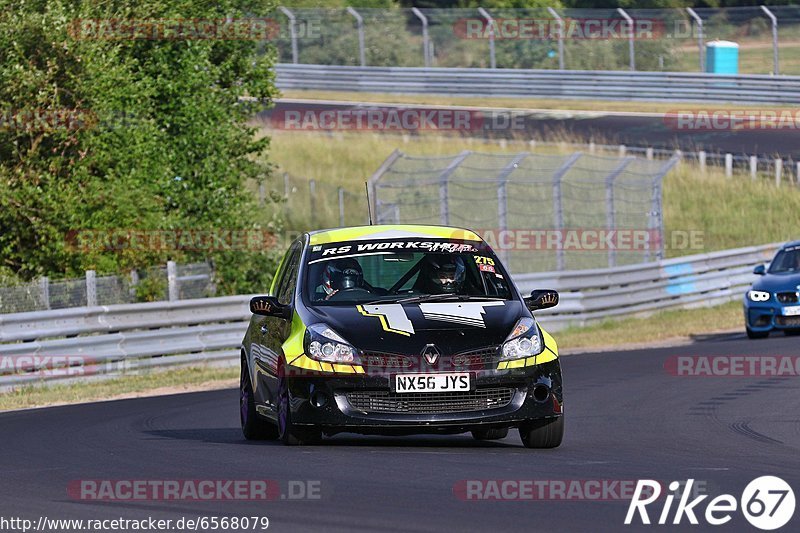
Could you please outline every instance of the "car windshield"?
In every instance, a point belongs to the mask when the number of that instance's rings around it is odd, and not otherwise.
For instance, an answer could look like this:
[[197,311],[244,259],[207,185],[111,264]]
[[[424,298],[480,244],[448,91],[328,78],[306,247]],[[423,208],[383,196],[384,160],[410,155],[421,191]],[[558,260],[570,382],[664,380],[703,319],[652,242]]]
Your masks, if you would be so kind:
[[789,248],[778,252],[770,265],[768,273],[773,274],[800,272],[800,245],[799,247]]
[[482,242],[427,239],[394,239],[386,240],[343,242],[312,246],[308,255],[305,279],[305,298],[311,305],[350,305],[371,302],[397,302],[448,299],[510,299],[512,295],[507,277],[498,260],[489,247]]

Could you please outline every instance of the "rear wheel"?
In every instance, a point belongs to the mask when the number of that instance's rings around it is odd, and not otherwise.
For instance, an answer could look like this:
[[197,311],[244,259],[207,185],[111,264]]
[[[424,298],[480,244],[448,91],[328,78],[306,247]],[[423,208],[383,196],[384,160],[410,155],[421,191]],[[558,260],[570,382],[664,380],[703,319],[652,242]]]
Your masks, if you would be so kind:
[[293,424],[291,417],[291,410],[289,404],[289,397],[288,384],[283,371],[283,366],[281,365],[278,372],[279,387],[278,398],[278,432],[280,440],[286,445],[294,446],[301,445],[315,444],[320,442],[322,438],[321,431],[311,428],[299,427]]
[[520,426],[519,430],[522,441],[526,448],[556,448],[561,444],[564,432],[564,416],[562,415],[556,418],[543,419],[530,421]]
[[494,428],[490,429],[480,429],[472,430],[471,433],[474,439],[479,440],[498,440],[507,437],[509,431],[508,428]]
[[746,331],[748,338],[753,339],[761,339],[765,338],[769,336],[769,331],[754,331],[749,328],[746,328]]
[[252,386],[246,361],[242,358],[240,376],[240,421],[243,434],[246,439],[251,440],[274,440],[278,438],[278,431],[275,425],[261,418],[257,413],[255,406],[255,400]]

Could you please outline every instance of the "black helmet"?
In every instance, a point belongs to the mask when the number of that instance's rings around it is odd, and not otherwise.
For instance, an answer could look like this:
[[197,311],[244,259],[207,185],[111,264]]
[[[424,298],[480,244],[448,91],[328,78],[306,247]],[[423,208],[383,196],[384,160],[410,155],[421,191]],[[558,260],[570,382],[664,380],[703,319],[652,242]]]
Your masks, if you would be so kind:
[[425,278],[428,291],[433,294],[454,294],[459,292],[463,286],[465,279],[466,270],[464,261],[462,257],[455,255],[428,255],[426,259],[422,274]]
[[323,273],[323,286],[326,293],[330,295],[337,291],[355,288],[359,288],[363,286],[363,271],[358,261],[352,258],[346,258],[328,262]]

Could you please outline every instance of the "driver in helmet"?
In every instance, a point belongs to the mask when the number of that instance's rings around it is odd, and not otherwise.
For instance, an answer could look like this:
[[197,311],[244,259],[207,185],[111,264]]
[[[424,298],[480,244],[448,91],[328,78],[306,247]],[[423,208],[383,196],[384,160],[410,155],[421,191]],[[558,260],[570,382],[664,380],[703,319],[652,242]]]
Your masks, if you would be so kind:
[[461,293],[465,280],[466,268],[463,258],[459,256],[447,255],[427,255],[419,276],[423,282],[423,289],[430,294],[457,294]]
[[334,294],[344,290],[361,289],[366,290],[362,268],[358,261],[353,258],[344,258],[328,262],[322,274],[322,287],[326,294],[325,300],[330,299]]

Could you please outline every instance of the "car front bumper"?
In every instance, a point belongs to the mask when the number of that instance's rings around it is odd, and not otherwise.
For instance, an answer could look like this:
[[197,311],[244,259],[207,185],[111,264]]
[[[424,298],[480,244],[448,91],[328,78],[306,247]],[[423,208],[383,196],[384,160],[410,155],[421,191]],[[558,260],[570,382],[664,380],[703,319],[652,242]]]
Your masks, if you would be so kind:
[[481,370],[475,372],[475,387],[469,392],[394,394],[390,388],[391,373],[368,375],[309,373],[299,376],[287,376],[292,420],[294,424],[318,427],[328,434],[344,432],[397,434],[426,433],[458,433],[481,427],[513,427],[530,420],[561,416],[563,412],[562,378],[559,360],[541,364],[505,370]]
[[749,329],[756,332],[764,332],[773,330],[800,329],[800,316],[787,316],[784,312],[785,307],[797,306],[799,304],[783,305],[772,302],[763,302],[755,303],[745,299],[743,310],[746,324]]

